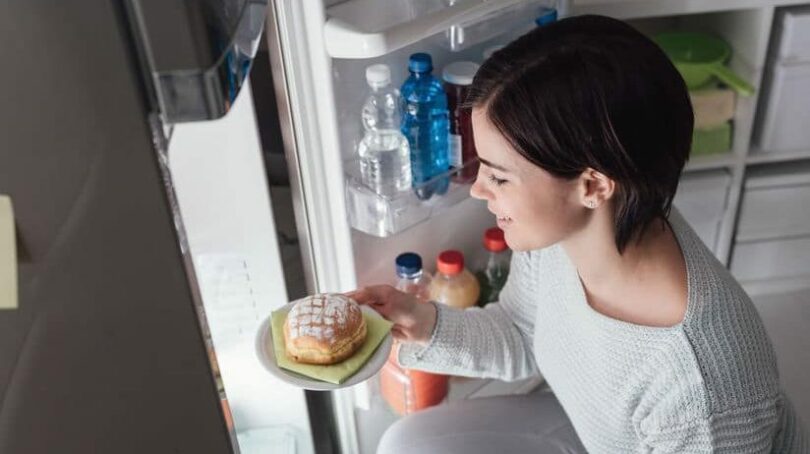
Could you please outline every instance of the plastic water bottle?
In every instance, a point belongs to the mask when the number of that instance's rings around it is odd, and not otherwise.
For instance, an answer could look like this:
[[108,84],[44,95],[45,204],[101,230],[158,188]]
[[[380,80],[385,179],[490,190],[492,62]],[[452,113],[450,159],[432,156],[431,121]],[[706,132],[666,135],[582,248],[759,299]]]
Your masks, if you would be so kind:
[[423,200],[428,199],[434,194],[445,194],[449,185],[449,177],[438,176],[448,171],[449,163],[448,147],[449,119],[447,97],[440,80],[432,75],[432,60],[429,54],[417,53],[410,56],[409,63],[410,75],[401,88],[403,107],[402,132],[409,140],[413,186],[418,197]]
[[391,75],[389,67],[383,64],[375,64],[366,68],[366,79],[370,89],[362,110],[362,122],[365,133],[357,148],[360,161],[361,178],[364,184],[379,194],[391,197],[401,191],[409,190],[412,185],[410,154],[408,141],[399,129],[400,121],[400,99],[398,90],[390,85]]
[[421,258],[417,253],[407,252],[397,256],[395,263],[398,280],[396,287],[397,289],[406,293],[414,294],[421,302],[425,302],[429,300],[429,287],[431,280],[430,274],[423,271]]

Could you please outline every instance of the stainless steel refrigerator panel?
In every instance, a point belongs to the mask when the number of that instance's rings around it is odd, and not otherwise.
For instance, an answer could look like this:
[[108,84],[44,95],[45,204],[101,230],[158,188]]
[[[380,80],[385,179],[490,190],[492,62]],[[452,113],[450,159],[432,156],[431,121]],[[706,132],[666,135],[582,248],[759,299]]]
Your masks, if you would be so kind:
[[96,452],[135,453],[152,452],[223,453],[232,449],[204,346],[146,122],[146,107],[123,28],[123,13],[111,1],[80,2],[17,2],[5,5],[0,16],[0,54],[6,63],[1,73],[0,118],[3,141],[0,151],[0,193],[9,194],[14,203],[22,255],[19,270],[20,309],[0,312],[0,453]]

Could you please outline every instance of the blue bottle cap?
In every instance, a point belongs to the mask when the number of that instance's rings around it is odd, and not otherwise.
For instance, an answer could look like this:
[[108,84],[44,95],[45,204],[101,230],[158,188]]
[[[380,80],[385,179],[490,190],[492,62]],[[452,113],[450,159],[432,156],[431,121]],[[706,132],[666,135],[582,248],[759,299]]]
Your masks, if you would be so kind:
[[409,61],[409,69],[411,72],[420,73],[428,72],[432,71],[433,67],[432,63],[432,59],[430,55],[426,53],[415,53],[410,56]]
[[541,27],[547,25],[556,21],[558,16],[556,8],[542,8],[538,16],[535,20],[536,26]]
[[422,262],[421,258],[418,254],[410,252],[399,254],[395,260],[396,268],[396,272],[398,276],[407,276],[415,274],[422,270]]

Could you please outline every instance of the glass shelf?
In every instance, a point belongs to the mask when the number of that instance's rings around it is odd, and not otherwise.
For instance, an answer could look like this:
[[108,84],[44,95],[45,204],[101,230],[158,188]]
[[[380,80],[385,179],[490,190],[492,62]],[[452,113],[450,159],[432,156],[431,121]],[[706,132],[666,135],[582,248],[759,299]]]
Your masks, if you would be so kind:
[[[448,171],[411,189],[392,196],[380,195],[364,184],[361,179],[358,160],[352,160],[343,164],[346,174],[346,201],[350,224],[352,228],[373,236],[382,237],[392,236],[428,219],[469,198],[469,189],[476,176],[478,163],[477,159],[466,163],[464,167]],[[421,188],[435,186],[443,179],[449,179],[450,183],[446,192],[442,194],[435,194],[425,201],[416,196],[416,191]],[[466,178],[461,182],[463,174]]]

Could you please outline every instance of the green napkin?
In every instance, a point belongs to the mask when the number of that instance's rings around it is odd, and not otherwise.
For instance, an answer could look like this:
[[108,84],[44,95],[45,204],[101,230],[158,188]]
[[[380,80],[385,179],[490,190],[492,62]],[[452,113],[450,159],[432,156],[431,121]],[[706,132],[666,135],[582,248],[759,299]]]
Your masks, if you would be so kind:
[[363,313],[367,326],[367,337],[365,343],[354,355],[339,363],[331,365],[323,365],[301,364],[287,358],[283,334],[284,324],[289,308],[284,308],[273,312],[271,321],[274,350],[277,363],[280,368],[292,371],[308,377],[327,382],[339,384],[345,381],[360,369],[372,355],[390,330],[393,323],[386,320],[379,316]]

